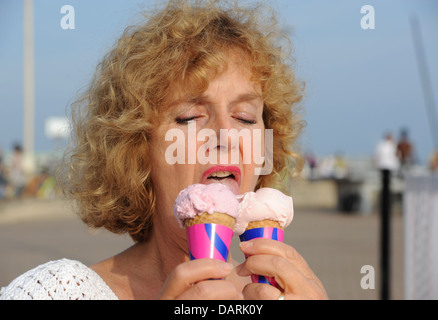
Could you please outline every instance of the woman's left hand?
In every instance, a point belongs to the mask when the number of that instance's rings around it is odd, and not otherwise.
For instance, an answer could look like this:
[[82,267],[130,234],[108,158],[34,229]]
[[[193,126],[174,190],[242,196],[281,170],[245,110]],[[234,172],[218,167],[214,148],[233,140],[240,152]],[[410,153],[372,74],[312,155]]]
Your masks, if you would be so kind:
[[238,275],[243,276],[248,276],[254,274],[266,276],[274,278],[280,288],[261,283],[253,283],[246,285],[243,291],[245,298],[253,300],[258,299],[270,300],[275,300],[281,297],[285,299],[328,299],[326,292],[321,282],[315,275],[301,255],[292,247],[284,243],[275,240],[265,239],[254,239],[240,244],[241,251],[248,256],[244,263],[240,264],[236,269]]

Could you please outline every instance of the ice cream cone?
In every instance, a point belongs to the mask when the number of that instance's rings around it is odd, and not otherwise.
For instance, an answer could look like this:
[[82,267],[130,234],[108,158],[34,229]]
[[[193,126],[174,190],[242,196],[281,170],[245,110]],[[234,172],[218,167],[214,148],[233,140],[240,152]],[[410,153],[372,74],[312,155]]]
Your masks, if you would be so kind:
[[282,242],[284,237],[284,229],[280,225],[278,221],[275,221],[266,219],[259,221],[253,221],[249,222],[245,231],[245,232],[240,235],[240,241],[246,241],[257,238],[261,238],[277,240]]
[[[241,241],[247,241],[258,238],[262,238],[276,240],[282,242],[284,237],[284,229],[289,225],[293,218],[293,202],[292,197],[286,195],[278,190],[270,188],[261,188],[254,192],[246,192],[243,196],[239,197],[240,204],[240,208],[234,232],[239,236]],[[264,283],[268,283],[274,286],[278,286],[274,278],[255,275],[251,276],[253,282]]]
[[193,225],[200,224],[213,223],[226,226],[227,227],[233,229],[235,224],[236,219],[227,214],[214,212],[215,213],[210,214],[206,212],[189,219],[185,219],[184,222],[185,227],[187,228]]
[[[266,219],[259,221],[253,221],[249,222],[246,229],[244,233],[240,235],[240,241],[247,241],[252,239],[261,238],[277,240],[282,242],[284,237],[284,229],[280,225],[278,221],[275,221]],[[265,283],[277,286],[275,279],[271,277],[267,277],[253,274],[251,277],[253,283]]]
[[263,219],[265,220],[257,221],[253,221],[249,222],[246,228],[246,230],[258,228],[269,227],[281,229],[283,229],[278,221],[269,220],[267,219]]
[[191,260],[205,258],[219,259],[220,260],[227,261],[229,251],[233,234],[233,230],[235,222],[235,218],[225,214],[215,212],[211,214],[206,212],[189,219],[184,219],[184,224],[186,228],[186,233],[190,258]]
[[227,259],[235,225],[236,219],[239,213],[239,204],[234,193],[225,185],[219,183],[205,184],[195,184],[188,186],[178,194],[174,204],[174,214],[180,226],[186,229],[187,240],[190,257],[192,259],[211,258],[226,261]]

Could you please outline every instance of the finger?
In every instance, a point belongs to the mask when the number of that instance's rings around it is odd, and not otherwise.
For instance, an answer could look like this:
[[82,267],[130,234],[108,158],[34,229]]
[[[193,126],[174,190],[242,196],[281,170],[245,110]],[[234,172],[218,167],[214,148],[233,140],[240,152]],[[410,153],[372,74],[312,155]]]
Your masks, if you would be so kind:
[[205,280],[197,283],[180,295],[177,299],[186,300],[239,300],[243,299],[243,294],[237,290],[236,286],[230,281],[224,280]]
[[208,279],[217,279],[224,278],[229,275],[233,267],[231,264],[215,259],[198,259],[183,263],[177,266],[169,276],[164,285],[159,297],[161,299],[175,299],[184,292],[193,286],[197,282]]
[[[282,257],[270,255],[255,255],[250,257],[242,264],[237,266],[236,270],[239,275],[244,276],[252,274],[256,274],[273,277],[286,296],[286,299],[326,299],[328,298],[324,288],[317,278],[315,279],[308,279],[289,261]],[[264,296],[269,295],[267,292]]]
[[237,274],[241,276],[247,276],[253,274],[261,275],[269,277],[273,277],[280,287],[285,291],[292,293],[299,293],[307,288],[309,281],[301,271],[292,263],[286,259],[280,256],[270,255],[254,255],[248,257],[245,262],[236,267]]
[[277,300],[279,297],[281,293],[279,290],[272,286],[267,284],[261,283],[251,283],[247,285],[246,285],[243,290],[243,294],[246,300]]
[[314,291],[317,293],[302,295],[291,293],[283,293],[277,289],[269,285],[260,283],[251,283],[246,286],[243,290],[244,298],[247,300],[280,300],[280,297],[283,296],[283,300],[327,300],[327,296],[326,296],[318,291]]
[[243,253],[247,255],[253,255],[257,254],[272,255],[280,256],[286,259],[295,265],[307,278],[311,279],[315,279],[317,277],[315,275],[308,265],[304,258],[292,247],[282,242],[270,239],[254,239],[246,242],[241,242],[240,247]]

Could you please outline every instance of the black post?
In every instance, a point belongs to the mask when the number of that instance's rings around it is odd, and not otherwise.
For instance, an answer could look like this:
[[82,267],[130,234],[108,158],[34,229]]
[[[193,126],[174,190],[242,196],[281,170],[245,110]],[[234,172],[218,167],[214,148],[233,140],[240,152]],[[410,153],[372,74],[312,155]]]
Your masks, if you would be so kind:
[[381,300],[390,300],[390,225],[391,203],[390,181],[391,179],[391,171],[386,169],[381,170],[382,178],[381,203]]

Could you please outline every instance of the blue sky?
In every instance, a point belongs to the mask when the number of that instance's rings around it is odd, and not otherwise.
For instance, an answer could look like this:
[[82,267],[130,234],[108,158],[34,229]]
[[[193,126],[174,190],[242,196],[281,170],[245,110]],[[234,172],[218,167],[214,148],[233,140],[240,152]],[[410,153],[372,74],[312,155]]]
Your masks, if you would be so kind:
[[[293,1],[280,0],[270,2],[278,13],[281,26],[291,31],[297,75],[306,83],[306,95],[303,102],[307,127],[302,138],[303,149],[323,155],[339,152],[355,157],[370,156],[376,144],[385,132],[390,131],[397,136],[402,127],[408,128],[420,160],[424,162],[432,151],[433,145],[415,55],[409,21],[410,15],[416,14],[420,20],[427,59],[435,100],[438,101],[438,2],[434,0],[388,0],[384,1],[352,0],[301,0]],[[45,119],[52,116],[64,116],[68,105],[89,81],[99,60],[113,44],[126,26],[139,21],[142,8],[146,8],[155,1],[120,0],[34,0],[35,40],[36,113],[35,122],[35,149],[40,152],[49,150],[57,144],[44,136]],[[23,93],[23,2],[18,0],[0,0],[0,147],[5,151],[9,151],[15,142],[22,142]],[[360,10],[363,5],[373,5],[375,12],[375,30],[363,30],[359,24],[363,15]],[[65,30],[61,28],[61,7],[68,4],[75,8],[75,30]]]

